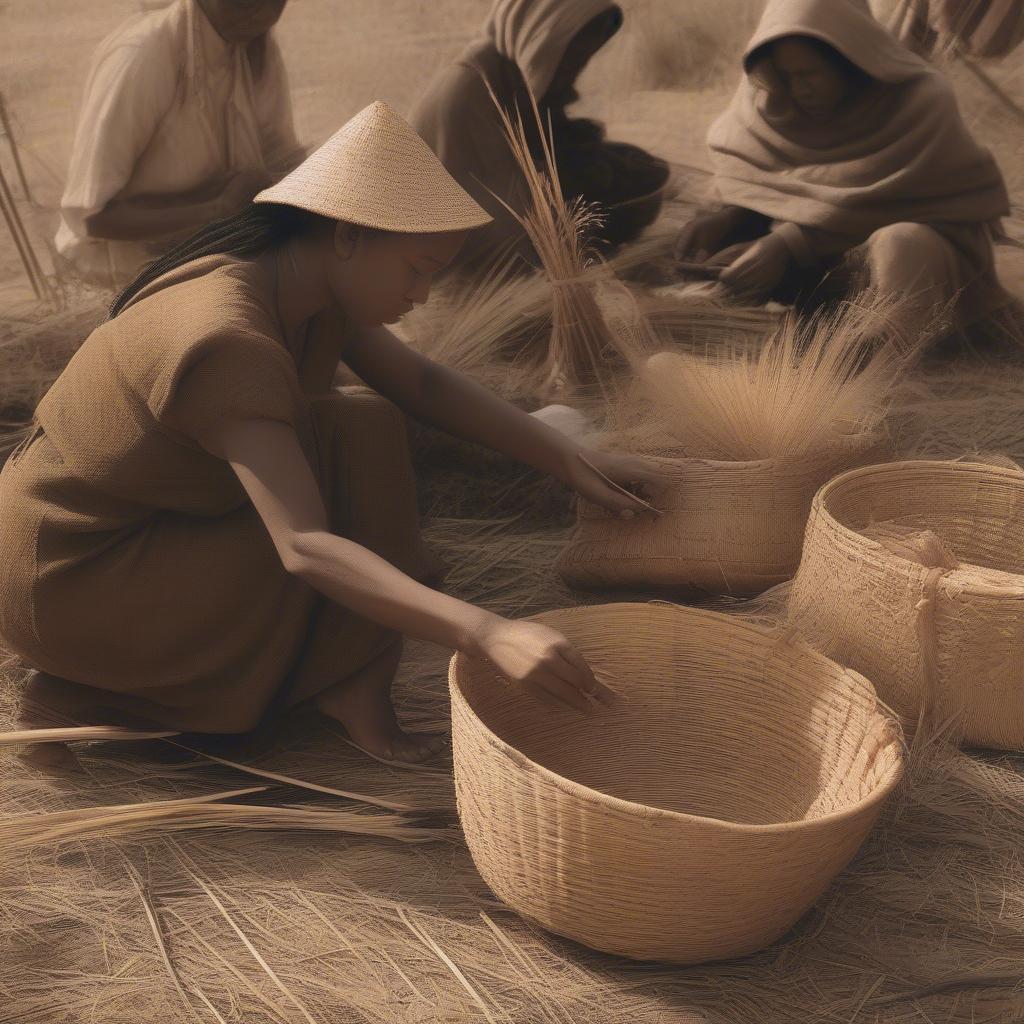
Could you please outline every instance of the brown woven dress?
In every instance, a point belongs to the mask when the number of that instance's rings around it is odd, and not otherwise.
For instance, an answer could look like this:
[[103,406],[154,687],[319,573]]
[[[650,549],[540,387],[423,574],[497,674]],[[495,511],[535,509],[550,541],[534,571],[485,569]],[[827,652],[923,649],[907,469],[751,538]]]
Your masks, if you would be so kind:
[[311,333],[299,366],[283,343],[272,278],[256,263],[212,256],[177,269],[146,288],[122,313],[92,333],[37,408],[35,432],[5,464],[0,478],[0,636],[9,649],[40,670],[104,691],[96,702],[175,729],[202,732],[241,732],[255,727],[272,707],[294,704],[340,682],[382,655],[396,638],[392,633],[327,600],[284,570],[269,535],[229,464],[207,453],[195,440],[222,419],[265,418],[292,424],[320,484],[332,531],[367,546],[412,576],[422,579],[429,566],[420,538],[405,423],[400,411],[370,391],[331,391],[336,358],[331,357],[323,325]]

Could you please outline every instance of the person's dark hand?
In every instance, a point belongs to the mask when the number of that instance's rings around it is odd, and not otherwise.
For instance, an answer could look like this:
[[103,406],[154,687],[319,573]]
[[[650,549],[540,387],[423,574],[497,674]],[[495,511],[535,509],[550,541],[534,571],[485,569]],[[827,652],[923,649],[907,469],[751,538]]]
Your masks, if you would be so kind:
[[733,226],[734,218],[730,210],[725,209],[697,215],[685,226],[677,237],[673,250],[674,258],[680,262],[703,262],[720,248],[722,242]]
[[714,256],[714,261],[729,260],[719,274],[718,280],[735,297],[751,301],[762,301],[767,298],[783,279],[790,262],[790,251],[785,242],[775,234],[768,234],[735,253],[726,250]]

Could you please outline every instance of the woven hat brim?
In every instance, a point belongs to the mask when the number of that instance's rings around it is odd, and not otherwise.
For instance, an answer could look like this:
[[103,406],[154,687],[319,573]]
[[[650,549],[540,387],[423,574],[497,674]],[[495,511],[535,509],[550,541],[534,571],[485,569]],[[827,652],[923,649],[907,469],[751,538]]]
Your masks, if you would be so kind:
[[386,231],[406,233],[438,233],[468,230],[491,223],[493,219],[455,179],[425,141],[388,105],[378,100],[360,112],[283,179],[257,195],[254,201],[282,203],[332,219]]
[[469,230],[486,226],[494,221],[481,207],[478,215],[470,212],[463,216],[453,216],[444,218],[415,217],[398,215],[393,217],[369,216],[363,211],[347,209],[338,204],[319,203],[312,199],[299,199],[287,189],[280,189],[274,186],[255,195],[253,203],[275,203],[294,207],[335,220],[369,228],[397,233],[418,234],[442,233]]

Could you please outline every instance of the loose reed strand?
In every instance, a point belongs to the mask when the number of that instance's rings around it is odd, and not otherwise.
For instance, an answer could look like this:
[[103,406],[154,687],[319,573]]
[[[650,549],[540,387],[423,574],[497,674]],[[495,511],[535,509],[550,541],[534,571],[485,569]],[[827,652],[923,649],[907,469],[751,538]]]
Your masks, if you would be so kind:
[[617,492],[633,501],[645,510],[655,513],[658,516],[665,514],[660,510],[656,508],[643,499],[615,482],[608,477],[580,452],[578,454],[579,459],[605,482]]
[[0,733],[0,746],[53,742],[114,741],[126,741],[156,739],[165,739],[181,734],[175,731],[163,731],[157,732],[136,730],[115,726],[77,726],[62,728],[47,728],[31,729]]
[[169,741],[172,745],[222,765],[250,774],[300,788],[357,801],[401,813],[416,813],[424,809],[407,804],[390,801],[381,798],[369,796],[305,781],[294,777],[255,767],[216,756],[180,743]]
[[274,984],[299,1011],[304,1017],[308,1024],[318,1024],[305,1007],[275,973],[241,929],[229,914],[221,901],[213,891],[211,886],[195,875],[191,875],[193,880],[206,894],[222,916],[246,947],[250,953]]
[[403,922],[442,962],[451,972],[459,983],[480,1008],[489,1024],[497,1024],[494,1018],[479,993],[470,983],[463,973],[422,927],[411,921],[402,908],[398,906],[397,913]]
[[228,796],[260,791],[255,789],[203,798],[85,809],[47,814],[14,816],[0,821],[0,846],[11,851],[23,850],[39,844],[57,843],[74,839],[106,837],[139,833],[200,829],[297,830],[335,832],[381,837],[407,843],[420,843],[452,839],[455,833],[448,829],[428,827],[397,814],[368,814],[354,811],[320,810],[291,807],[248,805],[211,802]]
[[[134,866],[127,859],[125,863],[128,876],[139,897],[163,962],[179,996],[192,1017],[198,1020],[202,1020],[187,996],[183,987],[177,970],[170,957],[154,907]],[[218,1020],[222,1020],[219,1014],[215,1014]]]

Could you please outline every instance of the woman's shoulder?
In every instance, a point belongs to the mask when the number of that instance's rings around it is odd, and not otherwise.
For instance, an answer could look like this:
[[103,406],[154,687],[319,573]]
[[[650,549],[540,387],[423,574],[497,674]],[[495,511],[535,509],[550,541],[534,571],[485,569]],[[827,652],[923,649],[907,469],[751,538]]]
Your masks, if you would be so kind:
[[158,279],[112,320],[101,326],[82,348],[92,348],[125,382],[140,388],[158,380],[172,380],[197,360],[218,356],[218,361],[251,367],[253,374],[272,367],[274,375],[287,374],[294,364],[283,342],[267,280],[255,262],[212,257],[191,263]]
[[222,255],[213,255],[192,261],[159,277],[142,289],[118,317],[128,316],[134,326],[140,321],[173,323],[175,333],[218,333],[228,328],[280,341],[280,330],[273,308],[273,283],[257,261]]

